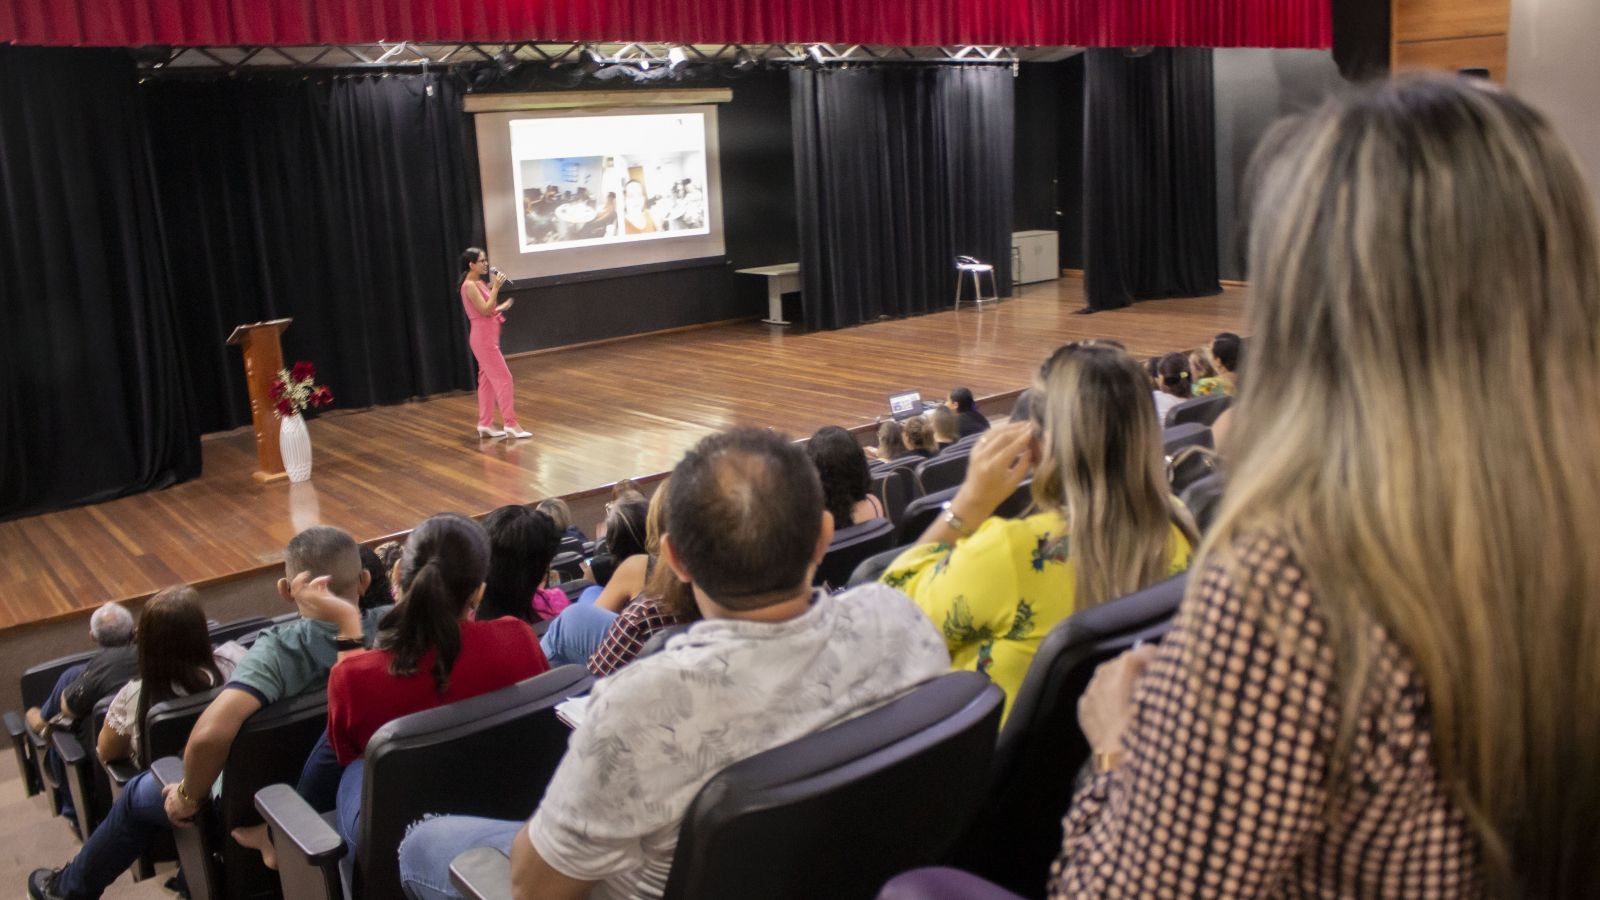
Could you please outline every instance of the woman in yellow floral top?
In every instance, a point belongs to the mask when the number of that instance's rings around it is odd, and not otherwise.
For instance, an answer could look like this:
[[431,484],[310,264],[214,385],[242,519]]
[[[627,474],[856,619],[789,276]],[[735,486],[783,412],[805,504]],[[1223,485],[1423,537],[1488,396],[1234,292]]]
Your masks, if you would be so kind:
[[[938,521],[887,569],[883,581],[906,592],[941,629],[956,668],[983,672],[1006,692],[1006,713],[1042,639],[1052,627],[1075,612],[1137,590],[1187,568],[1197,537],[1191,517],[1171,495],[1164,477],[1161,443],[1147,377],[1135,359],[1110,344],[1082,342],[1063,345],[1044,363],[1035,381],[1034,418],[994,429],[974,446],[965,481]],[[1019,485],[1037,460],[1033,492],[1037,512],[1018,521],[990,515]]]

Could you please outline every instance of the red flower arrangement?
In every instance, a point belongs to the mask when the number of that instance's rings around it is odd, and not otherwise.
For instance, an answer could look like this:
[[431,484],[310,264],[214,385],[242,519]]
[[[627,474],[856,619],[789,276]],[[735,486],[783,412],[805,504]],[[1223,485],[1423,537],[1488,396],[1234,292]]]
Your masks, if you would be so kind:
[[276,415],[281,418],[299,414],[308,407],[321,408],[331,405],[334,399],[331,391],[327,386],[314,384],[315,370],[312,363],[301,361],[295,363],[291,369],[280,370],[270,389],[270,396],[274,402]]

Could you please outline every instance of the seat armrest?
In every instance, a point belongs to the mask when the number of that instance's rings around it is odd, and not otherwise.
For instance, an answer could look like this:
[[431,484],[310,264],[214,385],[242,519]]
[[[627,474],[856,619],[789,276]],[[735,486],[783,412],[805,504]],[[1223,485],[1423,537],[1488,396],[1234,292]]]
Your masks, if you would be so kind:
[[103,765],[114,788],[120,791],[130,781],[139,774],[139,770],[131,759],[124,758],[115,760],[104,761]]
[[32,796],[38,794],[42,788],[38,781],[38,777],[31,764],[30,745],[28,739],[29,730],[23,717],[14,711],[8,710],[3,713],[4,725],[11,742],[19,769],[19,773],[27,795]]
[[319,866],[335,863],[345,855],[346,847],[343,840],[324,818],[287,784],[273,784],[259,790],[254,797],[254,805],[272,829],[274,843],[287,840],[307,862]]
[[55,729],[50,732],[50,741],[63,763],[70,767],[78,766],[86,760],[87,754],[82,744],[76,735],[65,729]]
[[451,882],[466,900],[510,900],[512,894],[511,863],[506,854],[498,849],[490,847],[480,847],[466,851],[455,857],[450,866]]
[[181,758],[174,756],[167,756],[156,760],[150,767],[150,771],[162,787],[166,787],[179,783],[183,778],[183,767]]

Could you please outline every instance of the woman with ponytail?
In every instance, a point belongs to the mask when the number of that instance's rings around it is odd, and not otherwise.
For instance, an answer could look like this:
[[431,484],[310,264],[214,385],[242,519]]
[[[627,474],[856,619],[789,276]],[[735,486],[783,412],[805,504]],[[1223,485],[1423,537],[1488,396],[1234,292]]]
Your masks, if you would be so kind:
[[504,617],[488,621],[471,621],[469,615],[482,600],[490,559],[490,542],[483,525],[458,514],[439,514],[422,521],[408,538],[398,569],[398,604],[384,622],[373,649],[344,656],[330,673],[328,689],[328,738],[340,765],[345,766],[338,792],[338,823],[341,834],[353,847],[358,828],[364,753],[368,741],[381,726],[403,716],[497,690],[550,669],[532,629],[518,618]]

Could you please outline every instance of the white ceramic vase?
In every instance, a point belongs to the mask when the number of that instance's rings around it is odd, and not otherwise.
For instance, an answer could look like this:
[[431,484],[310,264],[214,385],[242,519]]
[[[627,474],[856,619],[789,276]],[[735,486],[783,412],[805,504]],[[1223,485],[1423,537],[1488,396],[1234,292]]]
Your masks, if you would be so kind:
[[282,460],[290,481],[297,483],[307,481],[310,477],[312,469],[312,450],[307,427],[301,415],[295,414],[290,416],[280,418],[280,434],[279,447]]

